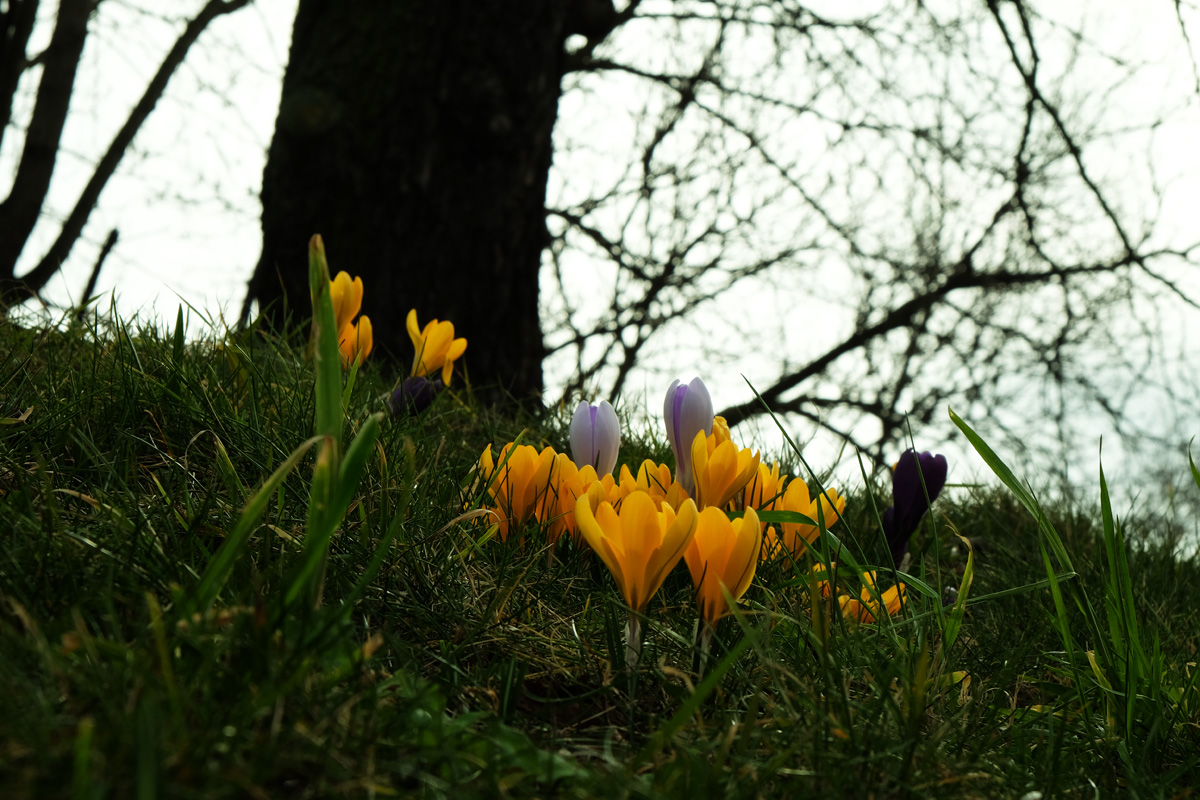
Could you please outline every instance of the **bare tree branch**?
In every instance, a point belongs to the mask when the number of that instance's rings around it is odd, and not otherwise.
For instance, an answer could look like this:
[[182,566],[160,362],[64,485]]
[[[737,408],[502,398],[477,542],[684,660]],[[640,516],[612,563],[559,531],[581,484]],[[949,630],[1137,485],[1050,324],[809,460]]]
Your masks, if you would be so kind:
[[[0,283],[12,277],[17,259],[36,223],[49,188],[68,111],[76,73],[86,37],[91,0],[62,0],[51,40],[46,52],[45,62],[31,121],[27,130],[22,154],[9,196],[0,205]],[[0,303],[6,294],[0,286]]]
[[[571,364],[562,400],[580,392],[613,396],[638,369],[677,374],[676,351],[691,365],[701,347],[713,371],[723,362],[742,372],[744,360],[728,342],[744,342],[760,372],[753,380],[775,411],[809,420],[880,459],[910,424],[945,426],[944,406],[953,401],[1026,441],[1035,426],[1046,442],[1064,446],[1084,405],[1110,417],[1135,401],[1121,386],[1150,386],[1155,339],[1139,358],[1122,340],[1142,303],[1197,308],[1193,285],[1183,277],[1198,249],[1155,242],[1154,213],[1139,227],[1092,164],[1096,144],[1153,128],[1159,121],[1120,120],[1098,130],[1094,111],[1122,80],[1134,82],[1137,65],[1106,54],[1058,20],[1043,20],[1026,0],[949,9],[896,3],[873,14],[823,17],[797,5],[769,0],[699,0],[644,8],[582,59],[567,88],[604,102],[603,85],[643,102],[629,105],[627,160],[586,185],[570,167],[576,146],[596,164],[596,141],[566,127],[558,136],[565,185],[549,205],[551,292],[543,303],[547,348],[556,364]],[[774,338],[807,341],[805,307],[816,298],[849,322],[800,351],[769,349],[761,325],[778,312],[781,330]],[[1114,69],[1115,81],[1096,88],[1080,75],[1099,59]],[[723,410],[731,424],[763,413],[757,401],[746,400]],[[763,381],[761,361],[776,352],[780,371]],[[1123,377],[1099,376],[1096,359]],[[1090,93],[1063,87],[1078,78]],[[1057,35],[1052,59],[1041,51]],[[635,42],[654,41],[648,56]],[[586,293],[574,286],[586,272]],[[1034,399],[1045,414],[1028,413]]]
[[[16,188],[0,209],[0,228],[4,227],[4,210],[11,202],[29,220],[22,236],[9,240],[7,228],[0,246],[0,304],[9,305],[35,295],[61,267],[81,233],[105,186],[116,170],[127,149],[163,94],[173,74],[183,62],[190,48],[214,19],[245,7],[251,0],[210,0],[187,25],[168,53],[140,99],[96,166],[92,175],[63,224],[58,237],[38,264],[19,279],[14,274],[15,263],[36,220],[45,192],[44,187],[36,204],[28,205],[30,199],[21,200]],[[50,152],[45,179],[46,187],[53,169],[54,154]],[[69,1],[89,7],[89,0],[64,0],[63,9]],[[77,50],[72,67],[78,64]],[[30,138],[34,132],[31,123]]]
[[10,0],[7,11],[0,13],[0,145],[11,121],[13,102],[21,75],[27,67],[27,46],[35,24],[38,0]]

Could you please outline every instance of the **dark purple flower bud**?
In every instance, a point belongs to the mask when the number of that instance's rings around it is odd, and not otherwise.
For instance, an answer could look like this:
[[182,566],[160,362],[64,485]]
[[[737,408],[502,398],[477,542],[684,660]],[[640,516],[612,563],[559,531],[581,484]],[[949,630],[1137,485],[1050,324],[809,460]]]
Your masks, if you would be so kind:
[[948,463],[944,456],[925,452],[918,454],[910,448],[904,452],[898,460],[893,473],[893,506],[886,509],[882,517],[882,524],[894,564],[898,567],[908,548],[909,540],[933,501],[941,492],[947,479]]
[[445,386],[440,378],[430,379],[424,376],[407,377],[394,392],[392,397],[391,406],[393,415],[418,414],[429,408],[435,397]]

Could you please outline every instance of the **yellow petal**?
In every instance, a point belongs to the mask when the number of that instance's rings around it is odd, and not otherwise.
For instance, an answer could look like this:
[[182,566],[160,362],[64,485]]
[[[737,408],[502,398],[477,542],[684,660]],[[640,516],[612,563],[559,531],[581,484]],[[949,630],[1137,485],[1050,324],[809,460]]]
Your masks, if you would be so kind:
[[610,547],[606,546],[606,534],[595,516],[608,517],[606,524],[611,527],[620,525],[610,504],[606,503],[599,504],[594,515],[588,494],[583,494],[576,500],[575,518],[578,529],[583,538],[609,569],[624,594],[624,575],[617,555]]
[[449,323],[441,322],[434,320],[427,328],[427,334],[425,338],[424,351],[422,355],[422,361],[432,370],[441,366],[449,349],[453,336],[453,326]]
[[703,429],[696,434],[691,445],[691,465],[697,505],[704,506],[704,492],[701,487],[702,476],[707,474],[709,449]]
[[735,602],[744,595],[752,582],[762,544],[761,524],[753,510],[749,510],[743,519],[731,522],[723,511],[713,506],[700,511],[696,534],[685,555],[697,593],[697,601],[701,614],[710,623],[714,623],[730,611],[725,596],[727,591]]
[[648,590],[648,575],[651,560],[662,540],[659,512],[648,494],[641,492],[633,492],[622,502],[620,512],[620,545],[624,570],[628,583],[626,587],[626,602],[635,610],[643,610],[653,593]]
[[339,346],[344,366],[353,363],[360,353],[364,360],[372,349],[373,339],[372,328],[369,318],[364,315],[359,318],[358,322],[349,324],[342,328],[339,335]]
[[362,354],[364,360],[369,356],[373,348],[373,329],[369,318],[366,314],[359,317],[358,330],[358,346]]
[[699,510],[696,531],[685,552],[685,560],[692,577],[697,596],[697,603],[702,615],[710,622],[720,618],[724,603],[720,587],[733,537],[733,533],[727,516],[720,509],[710,507]]
[[679,509],[677,514],[670,506],[664,503],[660,515],[666,530],[661,533],[661,544],[652,554],[648,562],[646,585],[646,603],[658,591],[666,577],[684,555],[696,532],[699,515],[695,503],[688,498]]
[[762,542],[762,528],[754,509],[748,509],[742,519],[733,521],[732,525],[736,533],[736,541],[729,554],[724,579],[730,593],[735,600],[740,599],[748,589],[754,577]]
[[731,441],[731,433],[727,422],[725,418],[719,415],[714,417],[712,429],[712,434],[717,444],[725,442]]
[[417,322],[417,314],[416,309],[411,309],[407,316],[406,323],[407,330],[414,345],[419,349],[420,339],[420,331]]
[[448,386],[451,382],[454,361],[464,354],[468,341],[464,338],[459,338],[452,341],[446,356],[446,360],[443,366],[443,383]]

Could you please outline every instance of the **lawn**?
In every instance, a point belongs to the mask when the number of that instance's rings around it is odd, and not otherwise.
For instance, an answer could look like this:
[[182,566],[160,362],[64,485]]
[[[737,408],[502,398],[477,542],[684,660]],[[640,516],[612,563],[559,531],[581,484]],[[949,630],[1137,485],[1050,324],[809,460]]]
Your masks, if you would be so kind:
[[[638,617],[646,638],[636,670],[625,669],[627,605],[607,567],[584,540],[564,535],[552,546],[535,518],[499,536],[476,465],[484,448],[514,441],[567,452],[569,409],[532,418],[513,406],[483,406],[459,374],[424,412],[391,415],[387,403],[398,377],[368,359],[351,380],[336,359],[318,359],[255,328],[185,343],[182,313],[175,329],[160,331],[102,318],[42,329],[0,324],[0,798],[467,797],[1187,797],[1200,782],[1200,689],[1196,676],[1200,575],[1197,560],[1176,555],[1197,525],[1152,508],[1112,510],[1100,475],[1073,498],[1032,495],[1038,476],[1012,476],[981,439],[976,445],[997,476],[990,484],[947,489],[916,531],[908,575],[877,574],[908,586],[901,610],[869,623],[842,615],[813,578],[813,564],[838,562],[834,590],[858,597],[867,565],[891,565],[879,517],[892,500],[887,476],[844,488],[846,511],[800,556],[762,561],[742,602],[719,622],[702,669],[695,642],[697,614],[692,577],[680,563]],[[645,459],[676,466],[660,420],[623,418],[620,463],[634,469]],[[762,454],[820,489],[821,465],[806,473],[797,452]]]

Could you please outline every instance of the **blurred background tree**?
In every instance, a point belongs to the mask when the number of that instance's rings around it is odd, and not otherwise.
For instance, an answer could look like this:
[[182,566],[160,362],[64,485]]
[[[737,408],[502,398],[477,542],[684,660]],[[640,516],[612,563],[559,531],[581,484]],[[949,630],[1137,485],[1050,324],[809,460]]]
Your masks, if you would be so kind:
[[[381,354],[408,361],[404,313],[449,319],[472,341],[465,363],[473,385],[495,387],[554,406],[581,396],[654,395],[672,378],[704,373],[732,423],[761,424],[762,404],[732,376],[743,373],[792,429],[850,442],[881,463],[896,451],[908,420],[930,448],[951,437],[945,405],[998,432],[1041,466],[1064,464],[1063,449],[1108,428],[1139,447],[1177,446],[1195,425],[1197,389],[1184,330],[1196,322],[1195,229],[1171,183],[1179,169],[1164,146],[1195,114],[1197,70],[1168,69],[1114,34],[1143,21],[1167,19],[1161,52],[1190,54],[1195,3],[1065,4],[1036,1],[800,4],[791,0],[579,0],[527,3],[363,2],[349,15],[326,0],[299,0],[275,133],[262,183],[263,248],[245,302],[282,327],[288,310],[304,309],[303,248],[312,232],[324,234],[333,266],[363,276]],[[23,47],[29,0],[2,5],[4,64],[19,64],[24,89],[50,56]],[[65,260],[58,249],[6,286],[32,286]],[[64,2],[55,15],[87,8],[86,32],[110,4]],[[35,133],[28,116],[11,112],[4,133],[14,139]],[[21,252],[14,226],[0,227],[5,252]],[[25,192],[12,214],[37,212],[38,194]],[[202,8],[229,11],[238,3],[208,2]]]
[[[89,178],[65,217],[60,220],[52,243],[32,268],[17,276],[17,266],[43,213],[62,146],[63,134],[90,27],[101,0],[61,0],[54,9],[41,8],[54,31],[41,51],[30,48],[41,4],[36,0],[6,0],[0,4],[0,114],[0,147],[9,134],[21,135],[20,157],[15,160],[9,193],[0,205],[0,309],[36,296],[65,263],[79,239],[103,191],[192,46],[215,19],[246,7],[251,0],[209,0],[189,19],[101,158],[92,166]],[[37,88],[27,119],[14,118],[14,110],[34,82]],[[99,268],[118,236],[114,228],[89,280],[89,294]]]

